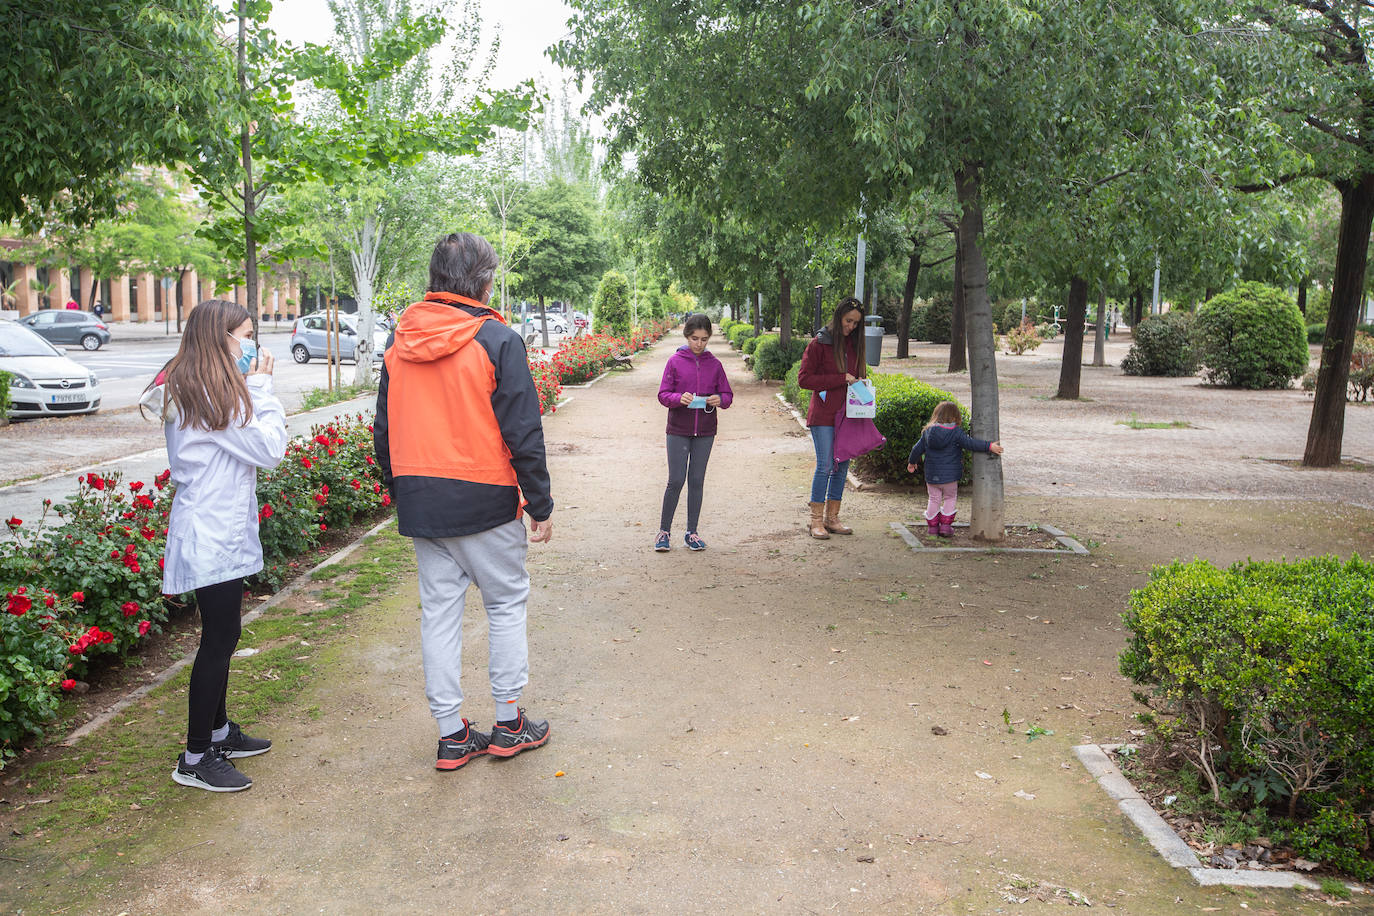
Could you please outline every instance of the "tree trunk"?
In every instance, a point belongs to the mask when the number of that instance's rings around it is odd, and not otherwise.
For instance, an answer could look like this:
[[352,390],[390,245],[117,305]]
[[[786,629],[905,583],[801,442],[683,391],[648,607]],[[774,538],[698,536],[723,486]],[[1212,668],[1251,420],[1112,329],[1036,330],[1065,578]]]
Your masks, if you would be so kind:
[[1364,287],[1371,227],[1374,216],[1374,174],[1365,174],[1354,180],[1337,184],[1342,198],[1342,209],[1331,298],[1303,464],[1312,467],[1328,467],[1340,464],[1349,370],[1353,348],[1354,336],[1364,299]]
[[1075,400],[1080,396],[1082,353],[1087,304],[1087,281],[1080,277],[1074,277],[1070,284],[1059,387],[1055,398]]
[[[983,215],[980,186],[980,165],[966,164],[955,172],[956,190],[961,209],[957,239],[963,254],[961,276],[965,302],[972,408],[972,432],[976,437],[993,441],[999,438],[999,398],[995,357],[996,342],[987,290],[987,266],[980,246],[983,232]],[[988,453],[977,452],[973,454],[971,535],[978,540],[1001,541],[1004,536],[1004,509],[1003,472],[1000,459]]]
[[914,301],[914,293],[921,268],[921,258],[923,254],[924,242],[918,235],[911,238],[913,247],[909,257],[908,271],[904,289],[898,325],[898,334],[896,358],[900,359],[909,358],[909,342],[912,312]]
[[1105,286],[1100,288],[1097,311],[1096,329],[1094,343],[1094,353],[1092,365],[1096,367],[1105,367],[1105,350],[1107,311],[1106,307],[1107,297]]
[[1306,316],[1308,290],[1310,280],[1308,277],[1304,277],[1298,285],[1297,294],[1297,305],[1301,315]]
[[1143,290],[1136,290],[1133,307],[1131,324],[1133,328],[1142,321],[1144,314],[1144,310],[1145,294]]
[[355,236],[355,250],[349,253],[354,275],[355,293],[358,306],[358,337],[355,343],[355,371],[354,386],[366,386],[370,384],[372,368],[373,332],[375,325],[373,299],[378,271],[377,254],[380,242],[381,230],[373,213],[364,218],[361,232]]
[[792,335],[792,312],[791,283],[782,266],[778,265],[777,272],[779,287],[779,344],[785,353],[790,343]]
[[965,250],[961,238],[956,234],[954,266],[953,299],[951,327],[951,339],[947,372],[952,373],[968,370],[966,335],[967,297],[965,290]]
[[761,294],[756,291],[751,294],[753,313],[753,325],[756,336],[760,335],[762,331]]
[[[256,244],[254,229],[256,195],[253,181],[250,124],[244,123],[240,135],[241,156],[244,173],[243,189],[245,244],[245,287],[248,307],[252,323],[252,338],[257,341],[259,328],[258,291],[259,283]],[[238,20],[237,75],[241,99],[246,103],[247,97],[246,40],[247,0],[239,0],[237,6]]]
[[541,347],[546,349],[550,347],[546,314],[545,301],[545,297],[542,292],[539,296],[539,311],[541,326],[541,338],[542,340]]

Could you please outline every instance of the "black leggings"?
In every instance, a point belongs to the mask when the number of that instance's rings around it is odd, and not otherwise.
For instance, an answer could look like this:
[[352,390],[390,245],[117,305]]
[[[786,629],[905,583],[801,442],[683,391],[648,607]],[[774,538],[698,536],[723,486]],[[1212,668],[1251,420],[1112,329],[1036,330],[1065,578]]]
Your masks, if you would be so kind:
[[195,589],[202,626],[200,644],[192,666],[188,691],[188,725],[186,749],[189,753],[203,753],[210,745],[212,731],[227,724],[226,694],[230,662],[241,634],[240,620],[243,590],[243,578]]
[[667,435],[667,449],[669,476],[662,507],[660,528],[664,531],[670,531],[683,484],[688,484],[687,532],[696,532],[704,495],[704,481],[707,465],[715,436],[687,436]]

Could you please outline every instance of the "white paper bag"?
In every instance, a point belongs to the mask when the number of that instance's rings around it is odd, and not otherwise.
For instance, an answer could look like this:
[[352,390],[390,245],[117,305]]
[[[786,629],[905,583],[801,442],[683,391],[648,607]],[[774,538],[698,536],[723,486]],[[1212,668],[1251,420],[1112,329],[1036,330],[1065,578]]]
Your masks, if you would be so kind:
[[846,418],[874,418],[876,414],[876,392],[871,382],[866,379],[858,379],[848,386],[846,409]]

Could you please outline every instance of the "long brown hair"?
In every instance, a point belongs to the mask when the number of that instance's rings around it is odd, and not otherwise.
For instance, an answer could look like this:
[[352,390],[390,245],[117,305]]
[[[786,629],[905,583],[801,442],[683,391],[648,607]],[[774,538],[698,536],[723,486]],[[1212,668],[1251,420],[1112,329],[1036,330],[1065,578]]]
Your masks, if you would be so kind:
[[179,415],[178,427],[223,430],[236,420],[243,426],[252,416],[252,404],[244,377],[230,353],[225,338],[251,317],[244,307],[232,301],[212,299],[200,303],[192,309],[186,321],[179,350],[166,366],[165,374],[164,419],[168,416],[167,403],[174,403]]
[[[828,326],[833,348],[836,365],[840,373],[847,373],[847,352],[851,338],[858,334],[859,377],[866,377],[865,355],[863,341],[862,303],[857,298],[850,296],[840,301],[833,314]],[[860,322],[847,338],[843,331],[842,320],[846,314],[856,309],[860,314]]]

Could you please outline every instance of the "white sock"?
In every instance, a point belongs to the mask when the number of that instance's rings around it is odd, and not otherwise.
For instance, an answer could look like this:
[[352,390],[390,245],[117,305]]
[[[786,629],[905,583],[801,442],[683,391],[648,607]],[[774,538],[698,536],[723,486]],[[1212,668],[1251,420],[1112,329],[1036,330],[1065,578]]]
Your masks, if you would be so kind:
[[196,765],[203,759],[204,753],[193,753],[189,752],[184,752],[185,763],[188,765]]
[[228,738],[229,730],[229,725],[226,721],[226,724],[218,729],[214,729],[211,736],[212,742],[221,742]]
[[504,701],[495,701],[496,722],[509,722],[518,719],[518,709],[517,704],[518,700]]

